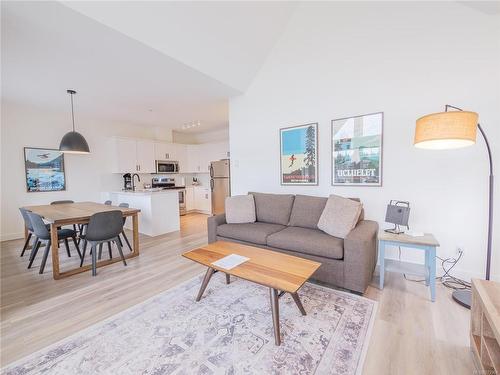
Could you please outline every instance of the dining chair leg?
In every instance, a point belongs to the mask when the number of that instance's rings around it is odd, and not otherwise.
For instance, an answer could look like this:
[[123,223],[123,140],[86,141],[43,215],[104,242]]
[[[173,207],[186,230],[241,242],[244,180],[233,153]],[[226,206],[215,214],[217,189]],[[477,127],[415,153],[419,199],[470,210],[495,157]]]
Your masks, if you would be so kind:
[[35,253],[35,251],[34,251],[38,243],[39,242],[38,237],[34,236],[34,238],[31,252],[29,258],[30,262],[33,258]]
[[51,240],[48,240],[47,244],[46,245],[46,249],[45,249],[42,261],[39,272],[41,274],[43,274],[47,259],[50,250],[51,244]]
[[80,250],[79,245],[78,246],[76,235],[71,237],[77,251],[80,258],[80,259],[82,258],[82,254]]
[[68,239],[66,238],[64,238],[64,242],[68,257],[71,257],[71,255],[69,247]]
[[109,255],[109,257],[111,260],[113,256],[112,253],[111,241],[108,241],[107,243]]
[[83,241],[82,257],[81,255],[80,267],[84,266],[83,265],[84,260],[87,246],[88,242],[85,238]]
[[96,272],[97,254],[97,244],[93,243],[91,243],[92,257],[92,276],[96,276]]
[[123,247],[123,243],[119,234],[118,239],[118,240],[121,246]]
[[103,243],[101,243],[100,242],[99,247],[98,259],[101,260],[102,255]]
[[41,245],[41,241],[36,238],[36,241],[33,249],[30,255],[30,259],[28,267],[28,269],[30,269],[32,265],[38,251]]
[[133,252],[133,250],[127,237],[124,230],[122,230],[122,234],[131,252],[132,250]]
[[29,232],[23,248],[21,253],[20,257],[24,257],[23,256],[29,244],[30,240],[32,236],[32,234],[33,233]]
[[121,258],[125,266],[127,266],[127,264],[125,258],[123,254],[122,248],[118,240],[116,240],[116,244]]

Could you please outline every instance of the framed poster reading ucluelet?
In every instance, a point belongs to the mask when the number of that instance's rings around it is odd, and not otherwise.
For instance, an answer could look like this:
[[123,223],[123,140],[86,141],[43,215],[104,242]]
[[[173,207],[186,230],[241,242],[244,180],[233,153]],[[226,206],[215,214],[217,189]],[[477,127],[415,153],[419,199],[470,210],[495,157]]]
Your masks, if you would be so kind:
[[280,129],[280,163],[281,185],[318,185],[318,179],[317,175],[318,165],[317,153],[318,133],[318,123],[314,123],[304,125],[285,128]]
[[369,186],[382,186],[382,149],[383,127],[383,112],[375,113],[352,117],[332,120],[332,185]]

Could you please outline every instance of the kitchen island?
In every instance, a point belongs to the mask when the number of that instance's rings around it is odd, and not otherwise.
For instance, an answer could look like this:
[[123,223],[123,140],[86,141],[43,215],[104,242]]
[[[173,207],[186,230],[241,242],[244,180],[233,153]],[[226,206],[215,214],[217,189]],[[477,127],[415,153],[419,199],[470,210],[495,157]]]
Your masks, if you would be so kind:
[[[132,207],[142,210],[139,216],[139,229],[140,233],[150,236],[156,236],[180,230],[179,203],[179,195],[177,190],[161,190],[149,189],[147,190],[123,191],[116,191],[103,193],[103,200],[111,200],[113,205],[117,206],[121,203],[127,203]],[[131,223],[127,221],[125,227],[131,230]]]

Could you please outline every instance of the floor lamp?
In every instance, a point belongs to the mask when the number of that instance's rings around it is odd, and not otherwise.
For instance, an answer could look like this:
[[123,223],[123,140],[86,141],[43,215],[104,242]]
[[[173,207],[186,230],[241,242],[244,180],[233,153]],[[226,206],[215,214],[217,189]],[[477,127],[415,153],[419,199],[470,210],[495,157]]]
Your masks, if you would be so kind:
[[[491,150],[485,133],[478,122],[478,114],[474,112],[464,111],[462,109],[449,105],[445,105],[445,112],[436,113],[427,115],[420,118],[416,121],[414,144],[415,147],[426,149],[449,149],[465,147],[475,144],[476,140],[477,128],[485,141],[488,154],[489,162],[489,211],[487,249],[486,276],[486,280],[490,280],[490,271],[492,251],[493,206],[493,184],[494,182]],[[455,290],[452,295],[454,300],[465,307],[470,308],[471,304],[471,290]],[[453,108],[453,112],[448,110]]]

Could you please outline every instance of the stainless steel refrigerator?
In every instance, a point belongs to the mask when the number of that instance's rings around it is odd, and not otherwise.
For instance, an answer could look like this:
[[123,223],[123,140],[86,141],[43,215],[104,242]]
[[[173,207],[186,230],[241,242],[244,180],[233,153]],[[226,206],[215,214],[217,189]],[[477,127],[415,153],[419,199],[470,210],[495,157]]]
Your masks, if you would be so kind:
[[210,181],[211,193],[212,215],[216,215],[225,212],[225,198],[230,196],[230,159],[224,159],[223,160],[215,161],[211,162],[210,167],[210,175],[211,179]]

